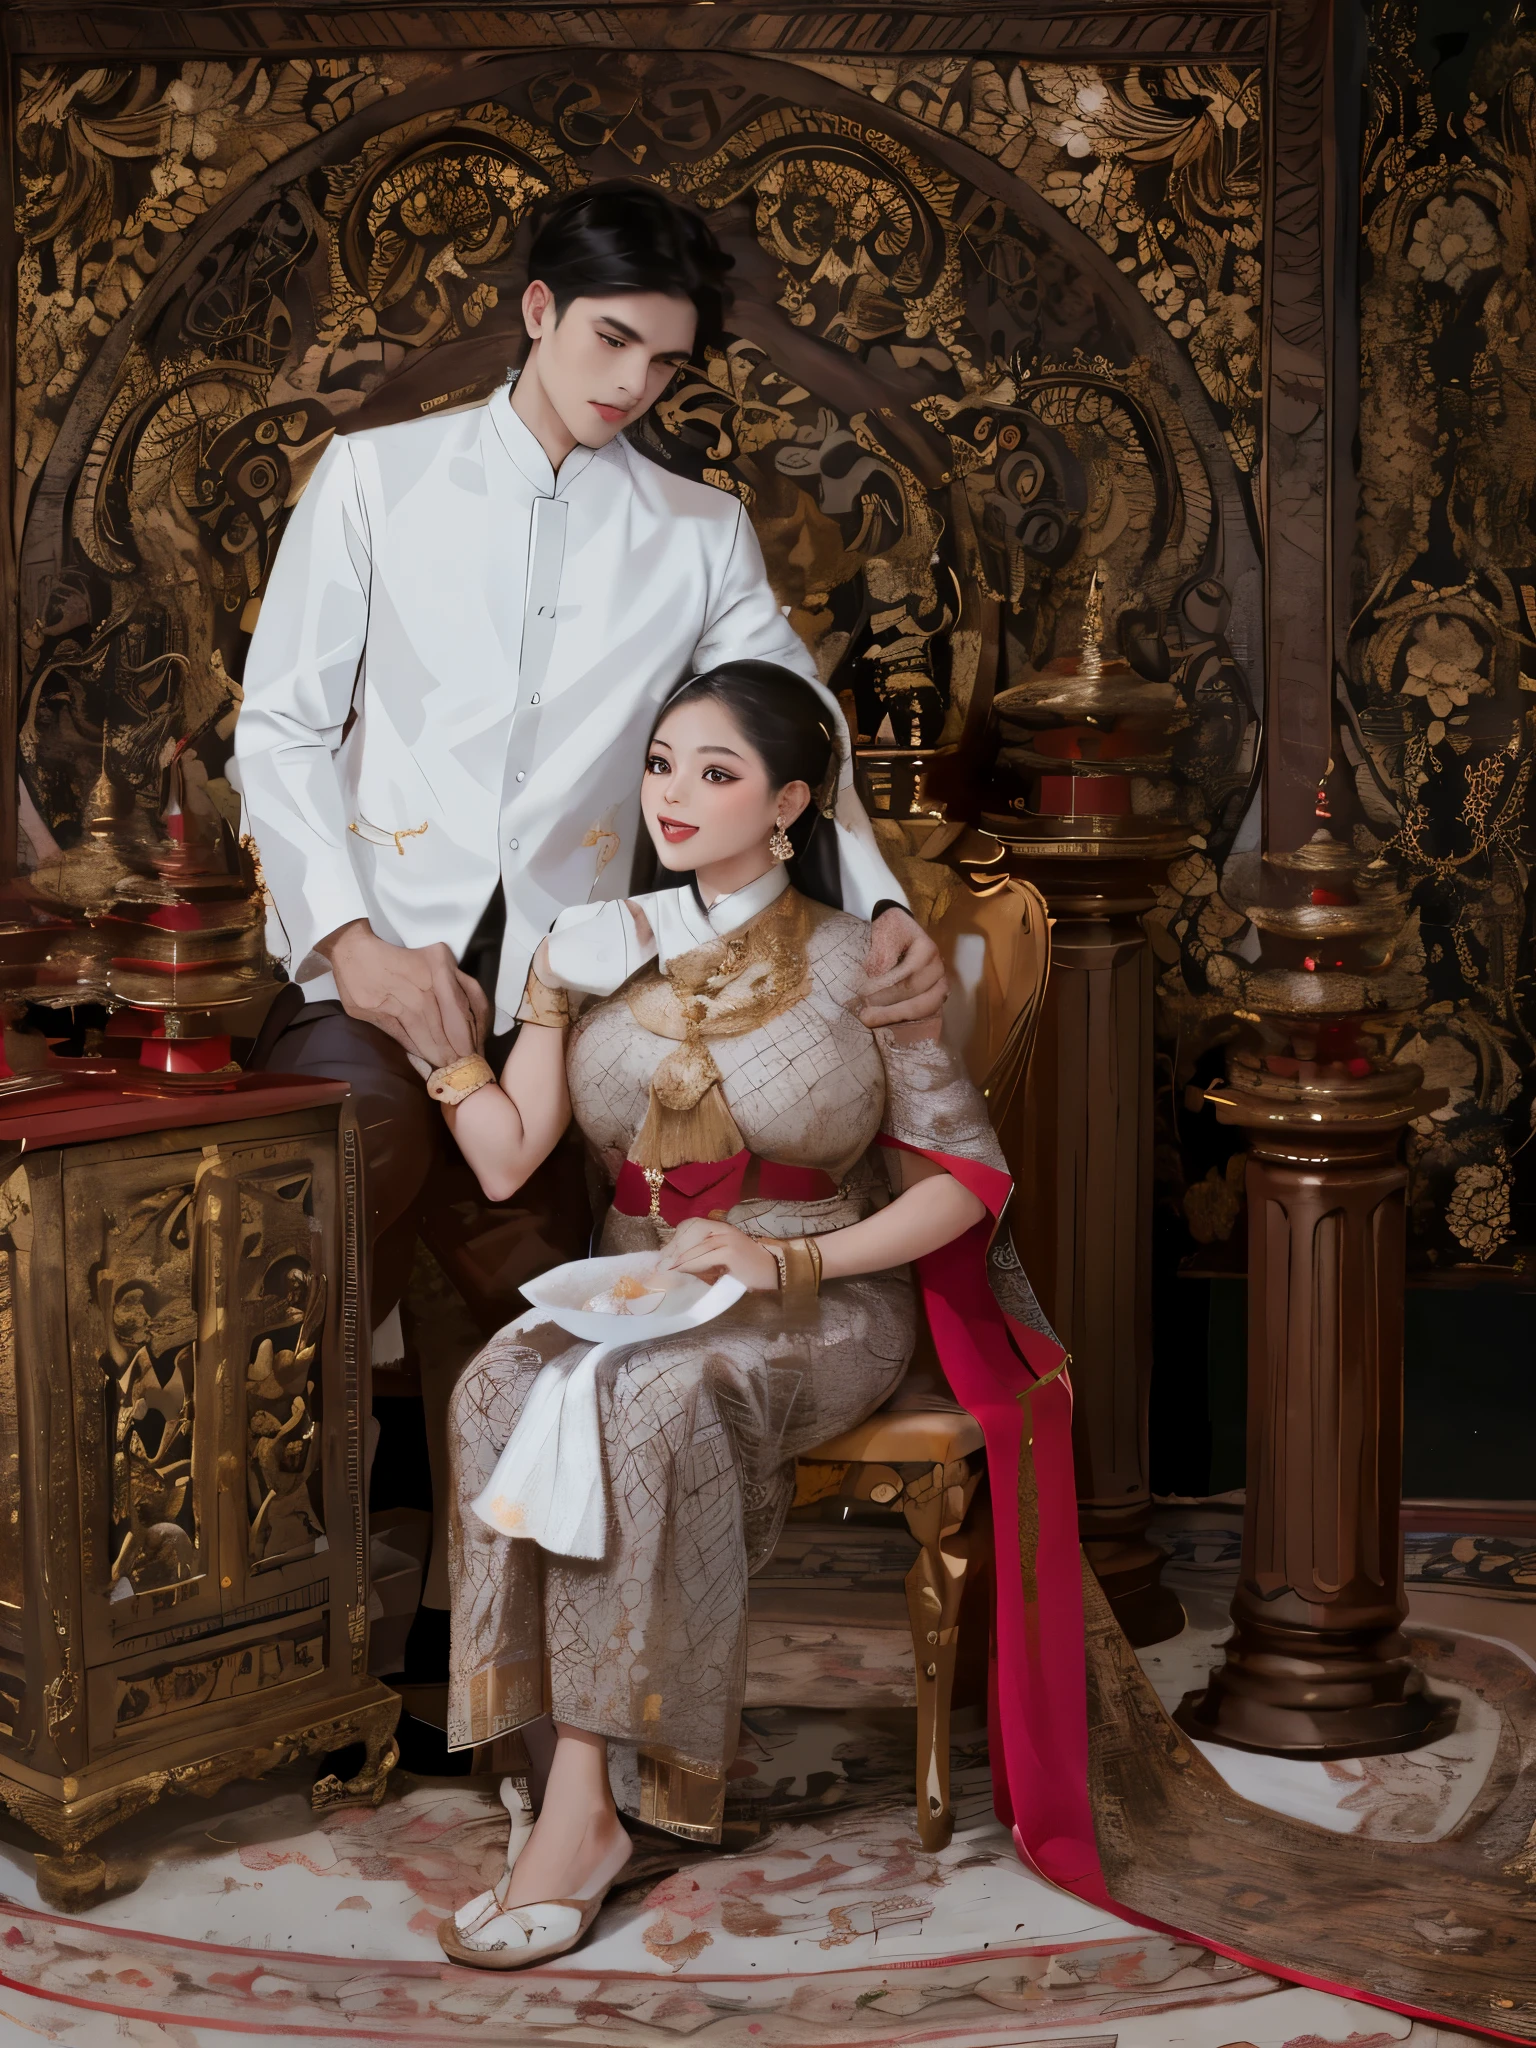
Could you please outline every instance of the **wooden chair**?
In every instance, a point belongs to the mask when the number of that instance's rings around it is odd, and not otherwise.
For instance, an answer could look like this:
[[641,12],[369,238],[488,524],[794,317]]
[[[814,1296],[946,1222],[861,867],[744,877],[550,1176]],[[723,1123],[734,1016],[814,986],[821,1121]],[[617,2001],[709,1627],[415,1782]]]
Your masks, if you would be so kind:
[[[954,1829],[949,1786],[950,1715],[967,1590],[976,1586],[990,1554],[990,1519],[973,1508],[985,1472],[981,1430],[950,1395],[925,1327],[909,1372],[888,1402],[866,1421],[800,1457],[794,1506],[773,1557],[753,1582],[749,1601],[747,1706],[917,1707],[916,1816],[923,1847],[942,1849]],[[946,1032],[983,1089],[1010,1168],[1017,1168],[1024,1083],[1049,972],[1050,926],[1044,898],[1027,882],[1000,879],[961,883],[931,927],[950,968],[952,994]],[[977,1629],[977,1661],[985,1663],[985,1621],[980,1610],[966,1624]]]

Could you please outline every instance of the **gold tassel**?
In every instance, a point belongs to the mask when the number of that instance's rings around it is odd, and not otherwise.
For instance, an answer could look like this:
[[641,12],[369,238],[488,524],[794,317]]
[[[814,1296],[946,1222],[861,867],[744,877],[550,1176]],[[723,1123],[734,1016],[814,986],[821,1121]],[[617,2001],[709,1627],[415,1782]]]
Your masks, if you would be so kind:
[[686,1163],[711,1163],[729,1159],[744,1148],[744,1141],[723,1094],[720,1074],[706,1045],[692,1037],[661,1062],[652,1078],[647,1116],[627,1155],[639,1168],[665,1170]]

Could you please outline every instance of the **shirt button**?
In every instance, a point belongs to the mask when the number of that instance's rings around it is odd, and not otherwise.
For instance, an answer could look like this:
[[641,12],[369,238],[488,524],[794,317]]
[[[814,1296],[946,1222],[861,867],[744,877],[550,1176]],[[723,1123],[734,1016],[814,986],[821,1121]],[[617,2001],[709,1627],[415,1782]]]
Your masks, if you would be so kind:
[[536,693],[530,697],[530,704],[537,706],[541,701],[540,694]]
[[521,771],[517,772],[515,779],[518,783],[522,783],[525,779],[525,774]]
[[511,838],[508,843],[510,850],[515,851],[519,850],[519,841],[515,838]]

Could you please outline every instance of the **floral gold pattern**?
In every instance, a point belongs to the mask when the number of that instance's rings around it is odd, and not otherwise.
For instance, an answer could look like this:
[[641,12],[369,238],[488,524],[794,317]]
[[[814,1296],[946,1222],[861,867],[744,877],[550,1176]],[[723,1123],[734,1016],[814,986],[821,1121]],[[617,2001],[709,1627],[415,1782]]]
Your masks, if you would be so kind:
[[1527,515],[1536,426],[1526,395],[1533,296],[1522,223],[1536,196],[1536,90],[1525,51],[1484,30],[1472,83],[1437,96],[1423,67],[1415,8],[1405,0],[1379,0],[1373,11],[1364,182],[1362,517],[1357,579],[1361,602],[1351,633],[1344,755],[1375,850],[1397,865],[1418,916],[1421,988],[1416,1014],[1398,1029],[1397,1056],[1450,1083],[1450,1104],[1410,1133],[1410,1226],[1421,1263],[1507,1264],[1521,1260],[1512,1214],[1518,1153],[1531,1128],[1536,1042],[1524,988],[1532,691],[1536,691],[1536,572]]

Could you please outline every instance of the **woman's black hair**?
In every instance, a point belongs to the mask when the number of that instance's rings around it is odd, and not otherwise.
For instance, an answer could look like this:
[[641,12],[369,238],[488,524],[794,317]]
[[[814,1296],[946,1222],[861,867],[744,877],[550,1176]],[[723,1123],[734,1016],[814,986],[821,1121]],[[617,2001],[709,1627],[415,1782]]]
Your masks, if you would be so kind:
[[[838,746],[834,717],[818,694],[796,672],[770,661],[745,659],[729,662],[691,678],[669,698],[653,726],[651,740],[669,713],[691,702],[716,702],[726,711],[766,768],[770,787],[776,790],[795,780],[805,781],[811,791],[811,802],[787,830],[796,854],[788,864],[790,882],[803,894],[839,910],[842,906],[840,871],[835,831],[818,806],[822,794],[835,801]],[[648,831],[639,839],[631,887],[637,895],[655,888],[661,875]]]
[[735,263],[700,216],[651,186],[623,179],[596,182],[568,194],[545,198],[534,207],[527,279],[549,286],[559,318],[576,298],[652,292],[691,299],[697,314],[696,348],[721,345],[729,294],[725,276]]

